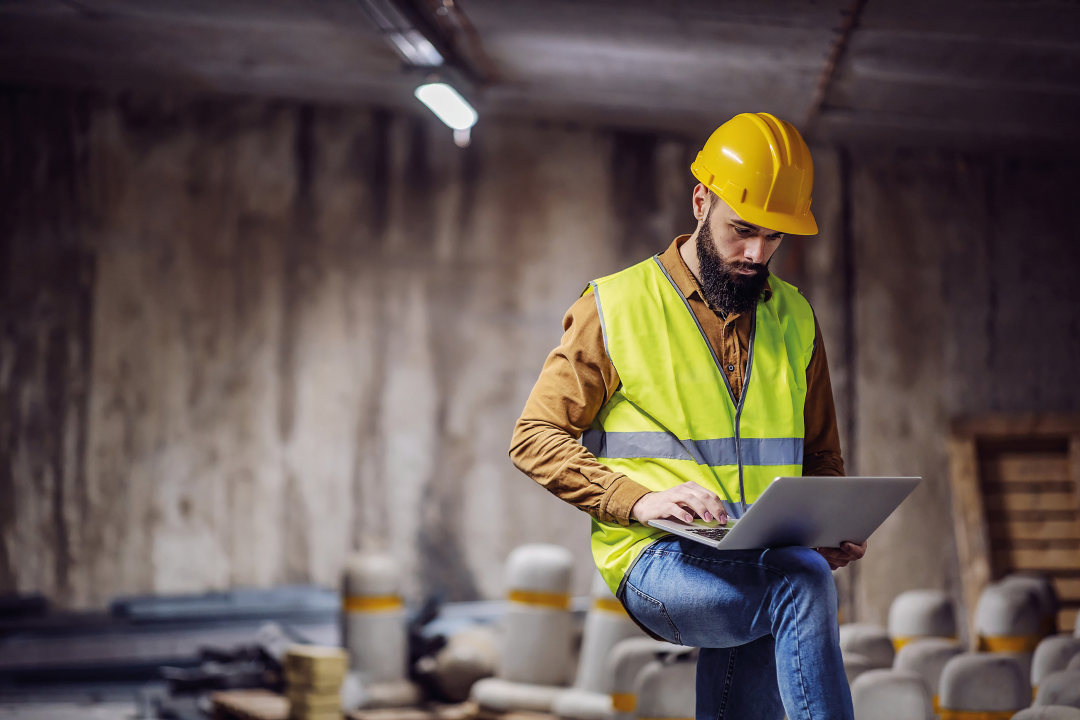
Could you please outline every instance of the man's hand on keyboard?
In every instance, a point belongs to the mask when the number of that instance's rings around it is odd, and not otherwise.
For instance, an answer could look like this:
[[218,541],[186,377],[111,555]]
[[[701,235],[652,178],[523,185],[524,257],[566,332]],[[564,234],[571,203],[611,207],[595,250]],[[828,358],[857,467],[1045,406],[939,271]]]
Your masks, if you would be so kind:
[[643,496],[636,502],[631,511],[631,517],[643,525],[654,519],[674,519],[689,523],[697,517],[707,521],[718,520],[721,525],[727,523],[727,516],[719,496],[692,481],[689,481],[673,488],[657,492],[651,492]]

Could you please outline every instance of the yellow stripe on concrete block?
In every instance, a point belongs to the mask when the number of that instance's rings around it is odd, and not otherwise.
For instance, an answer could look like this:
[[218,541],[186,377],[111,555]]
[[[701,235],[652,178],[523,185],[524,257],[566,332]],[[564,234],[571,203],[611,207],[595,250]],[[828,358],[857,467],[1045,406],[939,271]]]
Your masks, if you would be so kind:
[[565,593],[525,590],[515,589],[508,593],[507,599],[511,602],[534,606],[563,610],[568,610],[570,606],[570,593]]
[[592,605],[592,609],[600,611],[623,615],[625,616],[626,612],[622,604],[617,600],[613,598],[594,598]]
[[[891,638],[892,643],[895,651],[899,652],[901,648],[913,641],[926,638],[937,638],[943,636],[916,635],[918,636],[903,636]],[[943,638],[949,640],[957,640],[956,635]]]
[[357,612],[361,613],[372,612],[382,612],[403,609],[403,602],[400,596],[394,595],[385,595],[383,596],[346,596],[343,600],[343,607],[346,612]]
[[941,709],[939,713],[941,720],[1010,720],[1020,710],[996,711],[975,711],[959,710]]
[[1030,635],[1026,636],[979,636],[979,650],[986,652],[1007,652],[1026,653],[1033,652],[1043,637],[1039,635]]
[[636,695],[632,693],[611,693],[612,707],[615,712],[632,713],[636,708]]

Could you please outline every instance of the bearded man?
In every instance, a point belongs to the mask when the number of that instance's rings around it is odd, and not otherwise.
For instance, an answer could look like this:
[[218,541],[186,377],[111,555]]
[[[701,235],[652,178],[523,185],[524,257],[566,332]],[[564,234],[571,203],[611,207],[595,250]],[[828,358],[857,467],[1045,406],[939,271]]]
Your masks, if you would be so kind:
[[866,544],[827,549],[789,548],[725,552],[651,528],[648,521],[660,518],[725,522],[740,517],[776,476],[844,474],[824,343],[811,307],[795,288],[769,273],[769,264],[785,233],[812,235],[818,230],[809,206],[814,172],[809,150],[794,126],[765,113],[738,115],[715,131],[690,169],[699,181],[692,194],[695,233],[677,238],[664,252],[617,274],[594,281],[564,317],[562,342],[550,353],[514,432],[510,456],[516,466],[552,493],[592,515],[592,551],[599,571],[630,616],[653,637],[700,648],[697,671],[697,719],[735,718],[850,719],[854,714],[838,643],[837,599],[831,571],[863,556]]

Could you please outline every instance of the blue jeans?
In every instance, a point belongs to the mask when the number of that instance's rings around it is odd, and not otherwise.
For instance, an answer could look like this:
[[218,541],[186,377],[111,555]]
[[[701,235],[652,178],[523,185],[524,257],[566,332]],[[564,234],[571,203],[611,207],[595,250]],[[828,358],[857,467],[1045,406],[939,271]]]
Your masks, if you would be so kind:
[[705,545],[672,537],[660,539],[644,550],[628,576],[623,590],[626,607],[639,622],[672,643],[701,647],[697,668],[696,720],[782,719],[785,712],[790,720],[853,720],[852,702],[839,647],[836,590],[826,559],[812,549],[795,547],[764,550],[719,551]]

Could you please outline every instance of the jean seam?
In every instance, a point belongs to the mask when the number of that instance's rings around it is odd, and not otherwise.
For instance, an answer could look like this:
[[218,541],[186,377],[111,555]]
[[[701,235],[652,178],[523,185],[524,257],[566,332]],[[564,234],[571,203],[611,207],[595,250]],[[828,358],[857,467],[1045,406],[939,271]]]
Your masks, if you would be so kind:
[[729,661],[724,686],[724,688],[717,716],[717,720],[722,720],[726,711],[726,705],[730,695],[738,647],[733,647],[729,655]]
[[663,602],[645,593],[628,581],[626,587],[634,592],[643,599],[656,605],[662,615],[668,624],[675,638],[675,644],[681,645],[681,636],[677,628],[670,617]]

